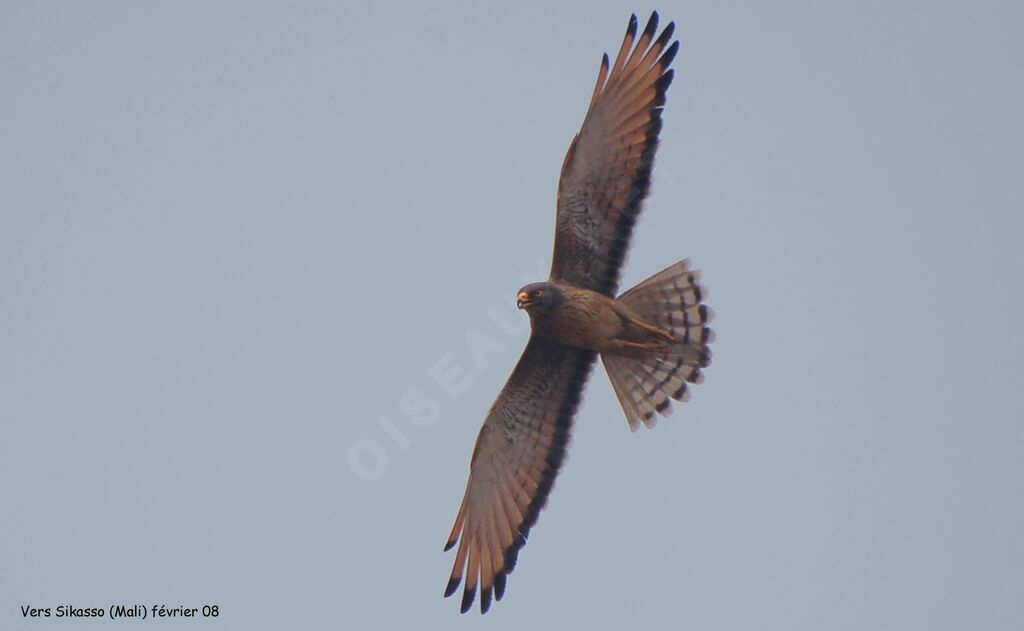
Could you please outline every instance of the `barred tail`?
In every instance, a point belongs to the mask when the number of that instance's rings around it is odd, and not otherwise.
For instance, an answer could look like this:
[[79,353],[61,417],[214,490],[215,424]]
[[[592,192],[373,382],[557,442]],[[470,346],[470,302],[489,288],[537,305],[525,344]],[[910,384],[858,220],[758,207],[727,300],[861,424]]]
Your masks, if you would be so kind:
[[690,394],[687,384],[703,383],[702,369],[711,363],[711,352],[708,345],[716,338],[714,332],[706,326],[713,318],[713,311],[701,302],[707,297],[707,290],[699,284],[701,271],[689,269],[689,260],[683,260],[654,275],[623,294],[619,299],[646,322],[670,333],[674,339],[667,352],[651,352],[638,357],[608,354],[602,354],[604,365],[633,432],[642,424],[652,428],[656,422],[656,412],[666,417],[672,413],[671,399],[688,401]]

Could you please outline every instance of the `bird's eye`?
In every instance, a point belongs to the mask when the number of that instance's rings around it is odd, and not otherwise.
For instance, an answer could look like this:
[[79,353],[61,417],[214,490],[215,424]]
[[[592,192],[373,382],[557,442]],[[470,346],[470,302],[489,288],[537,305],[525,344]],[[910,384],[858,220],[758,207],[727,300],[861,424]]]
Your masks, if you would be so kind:
[[543,290],[538,289],[535,293],[536,297],[541,297],[543,294]]

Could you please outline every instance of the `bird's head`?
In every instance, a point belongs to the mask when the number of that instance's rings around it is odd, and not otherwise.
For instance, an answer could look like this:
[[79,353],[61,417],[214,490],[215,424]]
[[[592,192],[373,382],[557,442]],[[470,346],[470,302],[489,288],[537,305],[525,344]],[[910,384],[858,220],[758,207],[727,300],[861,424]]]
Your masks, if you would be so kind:
[[524,287],[517,293],[517,306],[521,309],[526,309],[528,313],[534,313],[555,308],[562,302],[563,295],[560,289],[553,285],[547,282],[537,282]]

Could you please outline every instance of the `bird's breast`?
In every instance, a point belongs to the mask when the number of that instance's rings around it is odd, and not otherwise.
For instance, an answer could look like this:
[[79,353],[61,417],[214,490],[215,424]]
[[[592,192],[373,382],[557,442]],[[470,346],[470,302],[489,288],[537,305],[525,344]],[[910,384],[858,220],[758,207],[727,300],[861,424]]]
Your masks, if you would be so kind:
[[602,294],[581,288],[563,288],[564,299],[558,306],[531,318],[534,333],[562,344],[601,352],[610,348],[613,341],[625,331],[625,324],[616,306],[617,301]]

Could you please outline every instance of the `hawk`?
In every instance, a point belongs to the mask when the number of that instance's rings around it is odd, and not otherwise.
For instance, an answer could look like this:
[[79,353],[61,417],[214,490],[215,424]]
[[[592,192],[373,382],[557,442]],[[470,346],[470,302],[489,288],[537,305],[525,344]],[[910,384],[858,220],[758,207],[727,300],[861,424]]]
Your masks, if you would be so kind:
[[605,53],[586,117],[565,158],[558,187],[556,229],[552,267],[548,281],[527,285],[518,292],[517,306],[529,315],[532,333],[522,356],[485,418],[473,451],[467,488],[445,551],[460,543],[444,597],[452,595],[465,577],[461,611],[468,612],[479,589],[482,614],[505,593],[506,580],[551,489],[565,455],[578,406],[596,359],[600,355],[631,430],[654,425],[658,414],[666,416],[672,412],[670,400],[686,401],[690,393],[688,385],[703,382],[702,368],[710,365],[711,311],[702,302],[708,293],[700,284],[700,272],[683,259],[615,298],[635,222],[650,188],[651,171],[662,125],[661,112],[674,72],[668,67],[679,49],[671,21],[657,37],[658,16],[655,11],[639,37],[636,15],[631,17],[622,46],[613,64]]

